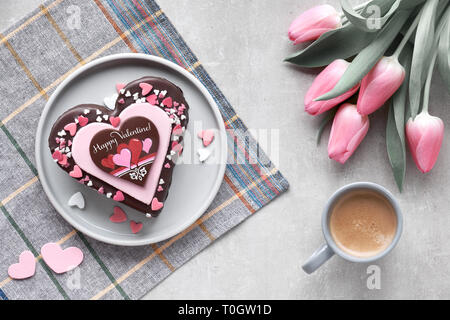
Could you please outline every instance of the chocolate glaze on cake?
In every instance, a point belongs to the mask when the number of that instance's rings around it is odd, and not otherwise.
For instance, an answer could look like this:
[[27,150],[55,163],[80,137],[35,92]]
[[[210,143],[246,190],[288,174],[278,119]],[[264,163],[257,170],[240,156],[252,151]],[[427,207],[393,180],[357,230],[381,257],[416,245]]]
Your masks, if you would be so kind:
[[[160,183],[154,192],[154,199],[156,203],[165,203],[172,180],[172,175],[176,160],[182,151],[183,134],[189,121],[188,111],[189,107],[180,88],[163,78],[145,77],[127,84],[119,93],[114,110],[110,110],[103,106],[92,104],[82,104],[72,108],[63,114],[55,123],[52,129],[48,140],[50,150],[55,161],[61,168],[81,183],[96,190],[110,198],[114,198],[121,202],[146,214],[156,217],[162,210],[158,205],[147,204],[138,200],[94,176],[81,170],[81,177],[79,171],[75,170],[77,166],[71,154],[71,144],[74,137],[72,134],[75,130],[74,136],[83,127],[91,123],[99,123],[112,124],[114,118],[119,116],[123,110],[136,103],[148,103],[161,109],[170,117],[172,124],[172,130],[171,139],[160,175]],[[97,165],[102,159],[96,159],[92,158]],[[134,118],[127,121],[136,122],[139,118]],[[151,147],[150,153],[154,151],[155,147]],[[152,165],[148,165],[146,169],[150,170]],[[152,136],[157,144],[156,136]]]

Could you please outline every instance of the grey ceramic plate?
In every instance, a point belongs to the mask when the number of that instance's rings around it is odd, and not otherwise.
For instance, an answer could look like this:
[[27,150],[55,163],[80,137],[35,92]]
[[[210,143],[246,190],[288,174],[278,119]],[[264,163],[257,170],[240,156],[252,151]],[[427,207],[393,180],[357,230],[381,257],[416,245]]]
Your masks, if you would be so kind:
[[[50,201],[59,213],[75,228],[91,237],[104,242],[118,245],[133,246],[144,245],[165,240],[181,232],[195,222],[206,210],[213,200],[220,187],[225,172],[227,147],[225,129],[221,115],[216,104],[204,86],[191,74],[184,69],[164,59],[142,54],[118,54],[96,60],[82,67],[68,77],[55,91],[45,107],[39,123],[36,139],[36,157],[40,180]],[[164,209],[158,218],[146,218],[143,214],[125,206],[120,206],[127,212],[129,219],[143,222],[144,226],[141,232],[135,235],[131,233],[129,223],[115,224],[108,220],[117,203],[80,184],[69,176],[54,163],[48,148],[47,140],[53,123],[63,112],[76,105],[83,103],[94,103],[102,105],[104,97],[115,94],[115,83],[126,83],[144,76],[160,76],[172,81],[182,89],[190,106],[190,122],[186,133],[184,154],[180,160],[185,162],[178,164],[174,170],[172,184]],[[207,148],[212,151],[212,155],[205,164],[199,163],[197,150],[202,147],[201,142],[195,135],[202,129],[215,129],[217,133],[214,142]],[[68,199],[78,191],[82,192],[86,200],[86,208],[81,210],[67,206]]]

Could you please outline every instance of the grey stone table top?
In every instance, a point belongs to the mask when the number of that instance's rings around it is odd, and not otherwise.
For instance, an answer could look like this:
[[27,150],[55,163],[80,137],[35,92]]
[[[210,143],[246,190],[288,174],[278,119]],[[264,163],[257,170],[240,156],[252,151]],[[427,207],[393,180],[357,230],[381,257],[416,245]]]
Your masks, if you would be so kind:
[[[303,112],[303,98],[316,72],[301,70],[283,63],[282,59],[294,49],[287,39],[286,33],[290,23],[299,13],[318,2],[310,0],[244,0],[159,0],[158,2],[230,101],[246,124],[256,132],[262,143],[266,132],[270,133],[269,139],[279,137],[279,145],[266,143],[268,152],[291,184],[290,191],[212,245],[164,281],[147,295],[148,299],[328,299],[450,298],[450,201],[450,133],[448,128],[439,160],[431,173],[426,175],[419,173],[409,158],[405,190],[400,195],[392,178],[385,147],[385,133],[386,109],[378,111],[371,119],[371,129],[364,142],[350,161],[344,166],[327,159],[326,138],[318,148],[315,143],[316,131],[320,121]],[[323,241],[320,225],[321,211],[327,199],[339,186],[356,181],[370,181],[381,184],[391,190],[400,202],[405,218],[404,232],[397,249],[376,264],[380,269],[381,289],[370,290],[367,285],[368,265],[352,264],[335,257],[311,277],[302,272],[301,264]],[[44,1],[39,0],[2,0],[0,6],[0,30],[5,28]],[[450,99],[440,78],[436,76],[433,85],[430,111],[443,119],[446,125],[450,120]],[[339,0],[325,1],[337,6]]]

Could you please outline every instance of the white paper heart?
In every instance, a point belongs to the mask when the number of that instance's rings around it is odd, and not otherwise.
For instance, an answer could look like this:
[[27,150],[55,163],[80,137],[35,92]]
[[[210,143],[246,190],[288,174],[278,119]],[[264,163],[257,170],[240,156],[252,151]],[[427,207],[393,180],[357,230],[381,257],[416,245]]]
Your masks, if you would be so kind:
[[69,199],[68,204],[71,207],[77,207],[82,210],[85,208],[85,200],[83,195],[81,192],[77,192]]

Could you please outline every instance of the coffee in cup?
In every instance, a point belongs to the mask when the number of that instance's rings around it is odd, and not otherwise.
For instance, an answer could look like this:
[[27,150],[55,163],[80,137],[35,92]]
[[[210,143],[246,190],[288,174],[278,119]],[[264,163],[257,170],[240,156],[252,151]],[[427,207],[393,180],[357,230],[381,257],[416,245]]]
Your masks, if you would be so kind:
[[397,217],[394,208],[386,198],[378,193],[371,190],[357,190],[344,195],[340,198],[333,207],[330,217],[330,232],[334,241],[339,248],[350,255],[357,257],[364,258],[374,256],[384,251],[392,242],[395,236],[397,228]]

